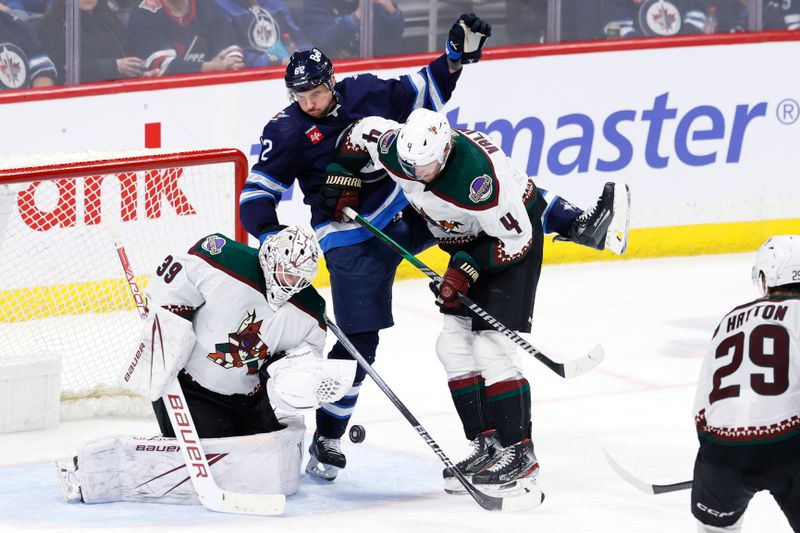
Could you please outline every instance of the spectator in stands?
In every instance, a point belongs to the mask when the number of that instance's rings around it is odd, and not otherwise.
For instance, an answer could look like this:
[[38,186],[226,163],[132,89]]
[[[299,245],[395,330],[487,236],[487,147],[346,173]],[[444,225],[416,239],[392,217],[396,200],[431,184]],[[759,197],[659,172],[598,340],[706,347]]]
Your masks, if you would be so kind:
[[[304,28],[317,47],[325,50],[334,58],[358,57],[360,50],[361,0],[303,0]],[[402,53],[397,47],[405,26],[405,20],[402,12],[393,0],[365,0],[373,2],[373,51],[376,56]]]
[[244,62],[247,67],[258,67],[287,64],[292,51],[298,49],[306,49],[312,46],[303,32],[294,21],[288,7],[283,0],[217,0],[233,21],[235,34],[244,49]]
[[7,8],[0,3],[0,50],[0,90],[17,89],[32,87],[45,87],[53,85],[57,74],[55,66],[45,51],[35,34],[20,20],[9,14]]
[[244,54],[235,37],[230,19],[215,0],[143,0],[130,12],[129,33],[134,54],[145,59],[145,70],[156,69],[156,75],[178,74],[230,70],[238,70],[244,67]]
[[49,8],[50,0],[3,0],[2,3],[8,8],[10,13],[16,17],[25,20],[36,17],[44,13]]
[[800,30],[800,0],[764,0],[764,15],[763,19],[764,25],[764,29],[775,29]]
[[[112,12],[106,0],[79,0],[80,18],[80,82],[112,80],[154,75],[154,71],[148,72],[142,59],[131,54],[126,31],[116,14]],[[59,75],[55,81],[59,84],[64,84],[66,73],[65,26],[66,0],[53,0],[51,7],[39,21],[37,26],[40,40],[50,56],[58,66]]]
[[548,0],[517,0],[506,3],[506,17],[508,34],[512,44],[541,43],[545,42],[547,23],[547,8]]

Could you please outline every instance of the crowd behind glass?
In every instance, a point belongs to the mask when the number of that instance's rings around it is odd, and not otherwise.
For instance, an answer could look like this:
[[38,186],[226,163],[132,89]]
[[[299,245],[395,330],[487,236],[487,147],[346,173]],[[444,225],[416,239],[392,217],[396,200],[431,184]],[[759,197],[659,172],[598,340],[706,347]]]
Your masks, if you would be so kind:
[[742,32],[775,29],[800,31],[800,0],[344,0],[0,0],[0,90],[228,70],[286,64],[291,51],[317,46],[334,59],[396,55],[442,50],[451,21],[463,12],[475,12],[493,24],[492,46],[692,34]]

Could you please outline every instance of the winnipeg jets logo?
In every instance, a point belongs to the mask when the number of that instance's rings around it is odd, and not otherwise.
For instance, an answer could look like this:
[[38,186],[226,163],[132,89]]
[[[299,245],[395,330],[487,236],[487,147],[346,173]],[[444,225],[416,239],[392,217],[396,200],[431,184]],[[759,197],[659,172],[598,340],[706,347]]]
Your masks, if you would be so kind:
[[248,10],[253,14],[254,18],[250,25],[248,33],[249,40],[252,46],[258,50],[264,51],[272,47],[278,42],[280,34],[280,30],[277,23],[270,13],[258,5],[254,5]]
[[12,43],[2,43],[0,46],[0,88],[15,89],[27,86],[28,69],[27,68],[27,58],[22,50]]
[[647,0],[641,5],[639,13],[639,22],[643,32],[646,35],[672,36],[678,33],[681,28],[681,14],[678,8],[671,1],[659,0]]

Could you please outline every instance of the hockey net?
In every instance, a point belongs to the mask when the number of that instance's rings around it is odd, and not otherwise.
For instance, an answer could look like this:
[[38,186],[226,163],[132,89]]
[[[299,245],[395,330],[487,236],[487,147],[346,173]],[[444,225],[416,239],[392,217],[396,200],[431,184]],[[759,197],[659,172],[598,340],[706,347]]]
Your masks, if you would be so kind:
[[206,234],[217,232],[246,243],[246,234],[238,223],[238,194],[249,170],[247,160],[239,150],[221,149],[189,152],[148,151],[41,155],[0,159],[0,360],[28,362],[55,355],[61,358],[61,417],[65,419],[99,416],[143,415],[151,412],[147,403],[118,385],[142,323],[114,242],[122,243],[139,287],[145,291],[149,277],[168,254],[184,252]]

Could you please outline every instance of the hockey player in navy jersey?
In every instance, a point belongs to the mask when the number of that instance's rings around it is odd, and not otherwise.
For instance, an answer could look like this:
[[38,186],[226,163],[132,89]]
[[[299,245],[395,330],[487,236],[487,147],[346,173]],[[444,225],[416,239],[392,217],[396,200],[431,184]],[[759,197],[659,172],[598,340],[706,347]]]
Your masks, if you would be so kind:
[[[325,184],[326,167],[335,157],[337,140],[348,126],[360,118],[378,115],[402,121],[417,107],[440,110],[451,96],[464,64],[477,62],[481,57],[483,44],[491,34],[491,25],[473,14],[465,14],[452,26],[446,45],[446,52],[418,71],[395,79],[381,79],[368,73],[337,82],[331,61],[318,49],[295,52],[287,65],[285,80],[293,103],[274,116],[265,126],[261,138],[262,151],[241,193],[240,214],[242,222],[250,233],[262,240],[273,231],[278,223],[276,208],[284,192],[297,180],[312,214],[311,223],[317,234],[330,274],[335,316],[338,324],[368,361],[374,361],[380,330],[392,326],[391,288],[399,258],[355,223],[336,222],[318,205],[360,200],[358,206],[380,228],[408,249],[420,251],[434,242],[423,221],[412,211],[406,211],[407,202],[398,186],[382,172],[363,175],[363,187],[359,194]],[[311,457],[307,472],[332,481],[347,462],[338,445],[353,411],[365,373],[360,367],[352,388],[345,397],[333,404],[323,404],[317,412],[317,430],[311,448]],[[351,359],[342,345],[338,342],[330,352],[329,358]]]
[[[341,220],[342,206],[355,207],[376,226],[408,250],[417,253],[435,242],[424,221],[409,205],[399,186],[382,171],[363,172],[351,183],[326,182],[326,166],[336,158],[338,141],[347,127],[359,119],[374,115],[402,122],[417,107],[440,111],[455,89],[463,64],[474,63],[481,59],[483,43],[491,33],[491,25],[473,14],[461,16],[451,29],[445,47],[445,53],[417,72],[394,79],[384,80],[368,73],[336,82],[332,63],[319,49],[294,53],[286,69],[286,85],[294,102],[273,117],[264,128],[261,138],[262,151],[240,195],[240,217],[248,232],[262,240],[279,224],[276,209],[284,192],[297,180],[311,211],[311,222],[324,253],[330,276],[335,315],[338,324],[369,363],[374,362],[380,331],[393,325],[391,308],[392,284],[400,258],[353,221]],[[323,404],[317,412],[317,429],[310,451],[309,473],[331,481],[347,463],[339,443],[354,409],[365,372],[359,368],[352,388],[344,398],[332,404]],[[592,241],[581,224],[583,212],[554,195],[546,195],[552,226],[549,230],[581,244],[602,248],[604,243]],[[335,343],[329,358],[351,359],[341,343]],[[600,200],[607,203],[611,198],[607,196]]]

